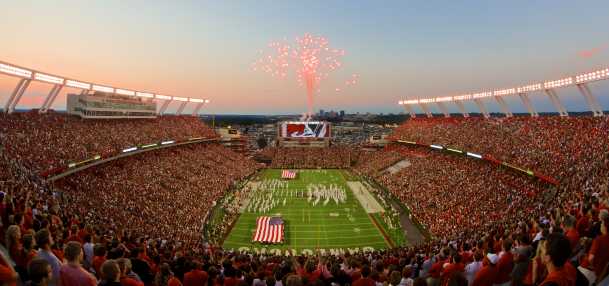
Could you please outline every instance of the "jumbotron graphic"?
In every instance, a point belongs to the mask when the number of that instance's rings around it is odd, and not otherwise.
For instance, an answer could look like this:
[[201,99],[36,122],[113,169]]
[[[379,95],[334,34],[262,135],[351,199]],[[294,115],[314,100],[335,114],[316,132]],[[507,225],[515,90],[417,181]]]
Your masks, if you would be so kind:
[[[314,95],[320,92],[319,88],[322,80],[328,78],[329,74],[338,69],[342,66],[341,58],[345,55],[345,51],[341,49],[332,48],[327,38],[320,36],[315,36],[307,33],[304,36],[296,38],[294,43],[290,43],[286,40],[282,41],[275,41],[268,44],[268,51],[261,52],[261,56],[253,65],[254,71],[261,71],[269,74],[274,77],[281,78],[286,78],[292,70],[296,75],[299,86],[303,86],[306,88],[308,108],[308,117],[313,113]],[[345,81],[345,86],[355,85],[357,81],[357,75],[353,74],[351,79]],[[335,91],[340,92],[341,88],[336,86]]]

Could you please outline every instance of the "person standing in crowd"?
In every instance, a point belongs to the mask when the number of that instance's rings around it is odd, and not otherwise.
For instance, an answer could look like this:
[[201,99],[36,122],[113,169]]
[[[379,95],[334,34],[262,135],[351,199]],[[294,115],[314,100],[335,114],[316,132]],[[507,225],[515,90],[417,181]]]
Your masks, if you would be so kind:
[[[199,262],[191,262],[191,270],[188,272],[184,274],[183,285],[186,286],[205,286],[207,282],[208,278],[208,276],[207,272],[203,271],[202,268],[202,264]],[[273,286],[275,285],[270,285]]]
[[52,278],[52,269],[50,264],[44,259],[36,258],[31,261],[28,266],[28,274],[29,280],[26,286],[48,286]]
[[101,267],[101,275],[102,279],[98,285],[99,286],[122,286],[120,282],[120,269],[116,261],[112,260],[106,260]]
[[144,286],[144,283],[134,278],[129,276],[129,274],[131,270],[131,263],[129,259],[125,258],[121,258],[117,260],[118,265],[121,272],[120,282],[122,286]]
[[495,280],[497,276],[497,269],[496,265],[499,259],[498,255],[492,253],[488,253],[483,263],[483,267],[479,270],[475,277],[473,281],[472,286],[493,286]]
[[543,247],[545,247],[544,254],[542,260],[547,269],[548,274],[544,280],[540,284],[540,286],[576,286],[577,271],[568,261],[571,253],[570,242],[565,236],[559,233],[553,233],[548,236],[546,243]]
[[62,266],[60,270],[60,277],[61,286],[96,286],[97,281],[93,275],[85,270],[81,264],[84,257],[81,244],[76,241],[70,241],[65,245],[64,253],[67,263]]
[[54,286],[58,285],[58,280],[60,276],[60,271],[62,263],[55,255],[51,249],[51,247],[54,243],[53,239],[48,229],[40,229],[36,234],[36,241],[39,248],[38,252],[36,257],[43,259],[51,266],[53,272],[50,280],[48,284],[50,286]]

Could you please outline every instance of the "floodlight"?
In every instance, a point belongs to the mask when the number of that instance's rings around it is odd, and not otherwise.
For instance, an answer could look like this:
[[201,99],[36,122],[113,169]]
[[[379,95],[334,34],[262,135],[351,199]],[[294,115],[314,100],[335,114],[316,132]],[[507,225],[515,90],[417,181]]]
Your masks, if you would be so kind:
[[130,96],[134,96],[135,94],[135,92],[130,90],[120,89],[116,89],[115,93],[116,92],[118,94]]
[[544,82],[544,88],[547,89],[564,87],[570,85],[574,83],[573,77],[568,77],[561,79],[552,81]]
[[536,83],[538,84],[532,84],[519,87],[516,89],[518,93],[525,93],[540,90],[542,89],[542,84],[540,83]]
[[10,65],[0,63],[0,72],[2,72],[8,74],[26,78],[31,78],[32,74],[32,71],[20,68]]
[[208,103],[210,103],[210,101],[211,100],[207,99],[205,101],[206,105]]
[[188,98],[182,97],[173,97],[174,100],[178,101],[187,102],[188,100]]
[[150,98],[154,98],[154,95],[152,93],[140,92],[136,92],[136,96],[141,97]]
[[609,68],[607,69],[599,70],[592,72],[587,73],[576,76],[576,83],[580,83],[594,81],[609,78]]
[[77,81],[73,80],[66,80],[66,85],[70,87],[79,88],[87,90],[91,89],[91,85],[90,84]]
[[456,100],[470,100],[472,96],[470,94],[466,94],[464,95],[454,96],[453,99]]
[[155,98],[160,99],[166,100],[170,100],[173,98],[170,96],[163,95],[157,94],[156,93]]
[[435,98],[435,102],[442,102],[453,101],[453,97],[452,96],[449,96],[445,97],[437,97]]
[[490,97],[494,94],[491,92],[479,92],[481,93],[476,93],[472,94],[472,98],[474,99]]
[[34,76],[35,79],[37,80],[55,84],[63,84],[65,79],[45,74],[36,72]]
[[114,93],[114,88],[110,87],[103,86],[97,85],[93,85],[92,88],[95,91],[103,92],[108,93]]
[[514,94],[516,93],[516,89],[514,88],[508,88],[510,89],[495,90],[493,93],[494,96],[501,96]]
[[204,101],[205,100],[201,99],[190,98],[189,101],[191,102],[200,103],[204,103]]

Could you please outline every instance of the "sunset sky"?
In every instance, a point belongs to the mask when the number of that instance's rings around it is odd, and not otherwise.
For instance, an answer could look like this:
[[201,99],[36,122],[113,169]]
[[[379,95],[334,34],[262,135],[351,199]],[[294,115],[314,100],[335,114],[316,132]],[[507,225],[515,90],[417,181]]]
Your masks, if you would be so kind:
[[[100,84],[185,97],[208,98],[213,102],[202,112],[220,114],[282,114],[303,112],[306,108],[306,95],[293,76],[282,81],[252,70],[251,65],[270,41],[293,38],[309,33],[326,37],[332,47],[344,49],[343,67],[320,86],[321,92],[316,98],[315,109],[395,113],[403,111],[396,101],[406,98],[445,96],[517,86],[609,67],[609,1],[516,1],[187,1],[37,1],[4,1],[0,5],[0,60],[38,70]],[[52,86],[34,82],[17,108],[38,107]],[[580,111],[588,108],[576,88],[559,89],[559,95],[569,110]],[[592,91],[605,109],[609,109],[609,80],[591,84]],[[19,79],[1,75],[0,80],[0,101],[3,105]],[[530,96],[539,111],[553,111],[550,101],[539,92]],[[360,76],[357,85],[336,92],[335,88],[354,73]],[[76,91],[66,89],[56,101],[54,108],[65,109],[65,93]],[[516,97],[507,99],[514,111],[521,112],[525,110]],[[491,111],[499,111],[498,106],[488,100]],[[468,102],[467,107],[474,111],[475,106]]]

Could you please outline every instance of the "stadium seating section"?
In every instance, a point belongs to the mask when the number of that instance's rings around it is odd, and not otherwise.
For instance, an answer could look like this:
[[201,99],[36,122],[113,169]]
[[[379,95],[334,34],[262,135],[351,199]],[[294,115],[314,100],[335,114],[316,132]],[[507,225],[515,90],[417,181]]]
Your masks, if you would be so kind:
[[[564,256],[569,260],[560,270],[564,279],[575,279],[576,265],[588,270],[600,280],[607,275],[609,260],[609,135],[609,118],[577,117],[452,118],[412,119],[397,127],[391,138],[446,146],[488,155],[524,168],[542,172],[558,180],[557,186],[478,160],[414,146],[395,144],[379,151],[369,152],[352,147],[308,148],[269,148],[263,152],[272,159],[271,166],[281,168],[350,168],[356,173],[377,182],[402,201],[431,236],[424,244],[381,251],[330,256],[273,257],[269,254],[243,254],[223,250],[217,245],[207,245],[201,239],[202,222],[209,208],[237,182],[254,173],[260,165],[215,143],[200,143],[148,152],[113,161],[69,176],[51,184],[39,176],[41,172],[98,154],[114,153],[126,147],[164,140],[197,137],[214,138],[214,131],[192,117],[162,117],[150,120],[85,120],[54,113],[42,115],[32,112],[0,116],[0,185],[2,192],[0,239],[8,255],[0,255],[0,275],[9,275],[14,268],[27,281],[27,265],[36,255],[32,236],[40,237],[47,228],[53,239],[52,252],[61,260],[67,253],[62,250],[71,240],[83,243],[86,255],[83,266],[100,280],[113,278],[99,270],[105,259],[131,258],[133,269],[120,274],[123,283],[139,279],[146,285],[203,285],[189,283],[201,268],[208,274],[199,277],[210,285],[250,285],[254,286],[329,285],[468,285],[536,285],[547,276],[547,249],[552,258]],[[411,164],[394,173],[386,172],[387,168],[404,159]],[[91,253],[91,241],[96,244],[94,258]]]

